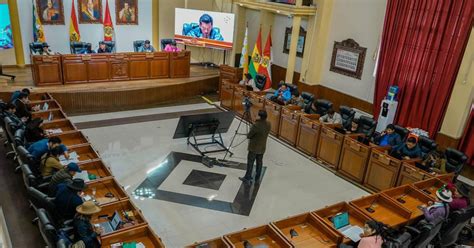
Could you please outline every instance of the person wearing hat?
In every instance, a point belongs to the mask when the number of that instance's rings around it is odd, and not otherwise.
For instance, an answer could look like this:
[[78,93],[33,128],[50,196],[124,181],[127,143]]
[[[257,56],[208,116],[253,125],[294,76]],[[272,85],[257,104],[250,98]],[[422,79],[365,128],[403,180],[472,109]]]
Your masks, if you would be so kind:
[[44,177],[52,176],[55,172],[64,168],[66,167],[60,163],[59,156],[64,153],[60,146],[57,146],[49,150],[47,154],[43,155],[43,156],[40,163],[40,167],[41,175]]
[[110,53],[110,52],[107,48],[105,43],[102,41],[100,42],[99,43],[99,48],[97,49],[97,53]]
[[432,201],[427,204],[430,206],[424,206],[426,205],[421,206],[421,210],[422,210],[426,220],[430,223],[437,223],[441,220],[445,220],[449,214],[449,203],[453,201],[451,191],[446,188],[445,185],[436,191],[437,201],[433,203]]
[[76,212],[76,208],[83,203],[81,196],[82,191],[87,187],[83,179],[76,178],[71,181],[73,182],[59,184],[57,187],[57,191],[55,197],[54,203],[59,215],[65,220],[68,220],[73,218]]
[[59,184],[66,183],[72,183],[74,175],[78,172],[81,172],[81,170],[77,164],[73,162],[68,164],[65,168],[60,170],[53,175],[49,184],[49,196],[53,197],[54,196],[56,195],[57,187]]
[[153,46],[151,45],[149,40],[145,40],[144,45],[140,46],[139,50],[137,51],[140,52],[155,52],[155,50]]
[[76,207],[77,214],[75,215],[73,223],[74,231],[74,236],[77,241],[83,241],[86,248],[93,248],[100,247],[100,244],[97,238],[97,235],[100,235],[101,231],[99,228],[95,228],[90,222],[92,215],[99,213],[101,210],[101,208],[91,201],[87,201]]
[[467,208],[470,204],[469,195],[469,189],[463,184],[462,184],[458,186],[452,183],[448,183],[447,188],[449,190],[452,192],[453,198],[451,202],[449,204],[450,210],[454,211]]

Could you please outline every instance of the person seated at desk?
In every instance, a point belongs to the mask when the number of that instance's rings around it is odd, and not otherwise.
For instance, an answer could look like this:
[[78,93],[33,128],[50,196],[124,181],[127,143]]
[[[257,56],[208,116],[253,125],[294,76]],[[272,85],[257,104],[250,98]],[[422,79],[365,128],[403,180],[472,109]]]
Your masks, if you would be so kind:
[[179,52],[182,50],[176,46],[176,42],[174,40],[173,42],[166,45],[164,49],[165,52]]
[[374,138],[374,142],[378,145],[384,147],[390,146],[393,147],[400,145],[402,142],[402,140],[399,134],[395,132],[395,127],[393,124],[389,124],[384,131]]
[[93,54],[96,52],[94,51],[93,51],[91,46],[89,43],[88,45],[77,52],[77,54]]
[[409,137],[406,142],[399,145],[391,149],[390,155],[398,159],[402,159],[406,160],[410,159],[421,158],[422,156],[421,150],[419,146],[417,144],[417,139],[413,137]]
[[29,143],[37,142],[38,141],[43,139],[47,136],[45,132],[41,127],[42,122],[43,124],[43,120],[39,118],[36,118],[26,123],[26,126],[24,134],[25,140]]
[[344,129],[346,132],[346,134],[357,133],[359,124],[357,123],[359,123],[359,119],[355,118],[353,118],[353,120],[351,122],[351,127],[346,129],[345,127]]
[[65,184],[72,183],[74,175],[78,172],[82,172],[78,165],[76,163],[72,162],[73,163],[70,163],[64,168],[55,173],[52,177],[50,182],[49,183],[48,195],[52,197],[56,196],[57,186],[60,184]]
[[279,89],[274,92],[273,96],[270,97],[270,101],[271,100],[280,104],[283,105],[287,104],[291,99],[292,93],[291,95],[291,91],[289,88],[286,84],[282,84]]
[[452,193],[452,200],[449,204],[449,208],[453,211],[467,208],[470,204],[470,200],[469,197],[470,193],[468,188],[463,184],[461,184],[458,188],[455,184],[451,183],[447,183],[449,184],[445,187]]
[[21,93],[25,93],[28,97],[30,94],[30,90],[27,88],[25,88],[20,91],[18,90],[13,92],[10,100],[11,101],[9,102],[14,104],[17,99],[19,98],[20,94]]
[[97,53],[110,53],[110,50],[109,50],[104,42],[99,42],[99,48],[97,49]]
[[86,187],[84,180],[80,179],[73,179],[72,182],[68,183],[59,184],[57,187],[57,191],[55,196],[54,203],[60,217],[64,220],[68,220],[73,219],[76,213],[76,208],[83,203],[83,199],[81,197],[82,192]]
[[[363,234],[361,234],[361,238],[357,245],[357,248],[381,248],[386,239],[388,227],[383,224],[383,223],[372,220],[368,220],[365,224],[363,228]],[[344,244],[340,244],[338,248],[350,248],[354,246]]]
[[319,120],[321,122],[329,124],[341,124],[342,122],[342,118],[340,114],[336,112],[332,109],[332,108],[328,110],[327,114],[320,117]]
[[[140,46],[138,50],[138,52],[155,52],[155,50],[153,46],[151,45],[149,40],[145,40],[144,45]],[[166,51],[166,48],[165,49]]]
[[30,107],[30,102],[26,93],[20,93],[17,100],[14,103],[16,107],[16,114],[20,119],[25,118],[27,118],[27,121],[31,120],[32,115],[31,113],[34,109],[35,111],[39,110],[39,106]]
[[42,46],[42,50],[40,50],[37,52],[33,52],[33,55],[52,55],[56,54],[49,49],[49,45],[47,43],[43,43]]
[[304,100],[299,93],[300,92],[294,91],[296,92],[292,92],[292,96],[289,102],[289,104],[293,105],[298,106],[302,109],[304,109],[305,105]]
[[438,151],[430,151],[426,156],[422,162],[416,164],[417,167],[429,172],[433,172],[443,174],[447,173],[446,172],[446,166],[445,168],[446,162],[446,158],[444,158],[444,154]]
[[252,88],[252,91],[261,91],[256,87],[255,82],[251,75],[248,73],[246,73],[244,78],[239,83],[239,85],[245,86],[248,89]]
[[438,221],[442,221],[446,220],[449,215],[449,203],[452,202],[452,193],[444,186],[439,189],[436,192],[437,201],[428,203],[428,206],[424,205],[421,206],[421,211],[422,209],[425,219],[430,223],[438,223]]
[[43,139],[32,144],[28,147],[28,152],[37,160],[41,159],[47,152],[56,147],[60,147],[60,148],[62,152],[61,154],[68,158],[69,156],[67,150],[67,146],[63,145],[61,139],[58,137],[52,137],[48,139]]
[[95,248],[102,247],[98,240],[98,235],[100,235],[102,230],[99,228],[94,227],[91,223],[91,219],[92,215],[99,213],[102,209],[92,201],[87,201],[76,207],[76,214],[74,217],[73,223],[74,231],[74,235],[75,241],[83,241],[86,248]]
[[40,167],[41,175],[44,177],[53,176],[54,172],[62,169],[66,167],[60,163],[59,157],[63,152],[63,151],[60,147],[56,147],[51,149],[48,153],[43,156],[40,163]]
[[20,119],[15,113],[16,111],[16,107],[15,105],[11,103],[7,103],[5,109],[4,116],[1,118],[9,117],[13,122],[16,127],[20,128],[24,127],[26,122],[27,122],[27,118],[25,117]]

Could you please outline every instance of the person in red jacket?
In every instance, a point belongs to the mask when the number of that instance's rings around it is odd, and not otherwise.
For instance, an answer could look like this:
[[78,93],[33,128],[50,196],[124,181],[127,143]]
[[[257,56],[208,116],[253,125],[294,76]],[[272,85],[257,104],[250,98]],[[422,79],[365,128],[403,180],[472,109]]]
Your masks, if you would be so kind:
[[451,191],[453,196],[453,200],[449,204],[450,209],[453,211],[466,208],[470,205],[469,194],[469,189],[468,189],[463,185],[457,186],[452,183],[447,184],[447,189]]

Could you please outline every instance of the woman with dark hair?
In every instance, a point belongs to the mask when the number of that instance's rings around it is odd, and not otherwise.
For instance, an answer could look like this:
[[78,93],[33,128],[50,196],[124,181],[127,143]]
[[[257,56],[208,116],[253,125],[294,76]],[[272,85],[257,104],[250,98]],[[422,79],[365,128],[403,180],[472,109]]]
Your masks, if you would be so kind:
[[370,220],[365,223],[363,230],[365,231],[361,237],[361,240],[359,241],[358,248],[381,248],[385,240],[385,236],[387,228],[383,223],[372,220]]
[[48,153],[43,156],[40,163],[40,170],[43,177],[51,176],[52,175],[57,171],[62,169],[66,167],[60,163],[59,156],[63,154],[63,150],[58,146],[57,146],[48,151]]

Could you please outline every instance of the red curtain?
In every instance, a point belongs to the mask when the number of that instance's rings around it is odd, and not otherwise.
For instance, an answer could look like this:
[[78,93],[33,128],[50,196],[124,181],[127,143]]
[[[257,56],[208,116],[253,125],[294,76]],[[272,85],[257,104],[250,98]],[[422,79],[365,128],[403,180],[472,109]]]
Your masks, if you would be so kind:
[[474,0],[388,0],[387,6],[378,67],[377,71],[374,101],[374,116],[378,116],[380,109],[380,104],[386,95],[389,87],[395,85],[399,87],[398,99],[399,103],[395,123],[405,126],[420,128],[428,131],[433,138],[440,128],[470,33],[473,20]]
[[459,145],[458,149],[466,154],[469,158],[467,162],[468,165],[473,166],[474,166],[474,104],[472,104],[471,109],[470,116],[465,129],[463,137]]

